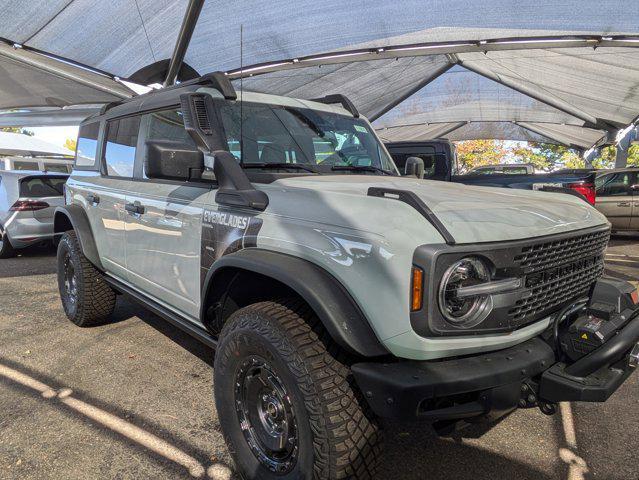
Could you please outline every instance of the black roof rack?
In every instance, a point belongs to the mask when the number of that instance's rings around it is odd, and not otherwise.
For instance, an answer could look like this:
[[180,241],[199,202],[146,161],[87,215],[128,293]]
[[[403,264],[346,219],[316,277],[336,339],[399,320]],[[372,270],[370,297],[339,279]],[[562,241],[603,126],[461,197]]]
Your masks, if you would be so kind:
[[341,104],[343,108],[350,112],[354,116],[352,117],[358,118],[360,115],[357,109],[353,103],[345,96],[341,94],[332,94],[321,98],[313,99],[311,101],[327,104]]
[[145,95],[152,95],[156,93],[164,92],[183,87],[197,85],[210,86],[220,91],[224,98],[231,100],[237,99],[237,94],[229,78],[222,72],[213,72],[184,82],[157,90],[153,90],[143,95],[133,97],[129,99],[125,99],[108,103],[103,105],[99,114],[102,115],[115,106],[127,103],[127,102],[139,99]]

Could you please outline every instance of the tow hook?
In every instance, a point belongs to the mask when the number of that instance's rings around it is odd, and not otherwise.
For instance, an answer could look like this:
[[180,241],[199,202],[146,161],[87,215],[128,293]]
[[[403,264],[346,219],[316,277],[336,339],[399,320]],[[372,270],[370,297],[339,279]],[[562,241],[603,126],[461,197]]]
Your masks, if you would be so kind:
[[629,355],[628,362],[629,367],[633,368],[637,368],[639,365],[639,343],[637,343],[633,348]]
[[551,416],[555,414],[557,410],[557,404],[552,402],[539,401],[539,407],[541,412],[546,415]]
[[538,407],[543,414],[547,415],[554,415],[557,410],[557,403],[549,402],[539,399],[537,395],[538,387],[536,382],[529,380],[522,383],[521,388],[521,394],[518,406],[521,408],[531,408]]

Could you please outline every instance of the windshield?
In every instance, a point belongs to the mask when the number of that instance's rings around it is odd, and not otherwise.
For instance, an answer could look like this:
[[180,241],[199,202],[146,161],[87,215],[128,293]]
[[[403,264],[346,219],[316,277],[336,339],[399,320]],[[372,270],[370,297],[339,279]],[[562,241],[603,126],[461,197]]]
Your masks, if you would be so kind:
[[[224,102],[220,107],[222,119],[229,150],[245,168],[286,168],[324,173],[397,174],[394,163],[364,120],[322,111],[245,102],[240,108],[239,102]],[[244,122],[240,123],[240,111]]]

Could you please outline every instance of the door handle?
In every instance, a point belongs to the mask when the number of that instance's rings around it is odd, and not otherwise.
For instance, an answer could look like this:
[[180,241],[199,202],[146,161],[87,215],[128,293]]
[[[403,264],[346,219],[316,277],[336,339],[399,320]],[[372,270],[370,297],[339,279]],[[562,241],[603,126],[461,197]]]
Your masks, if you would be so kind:
[[92,193],[89,193],[87,196],[87,201],[92,204],[99,204],[100,202],[100,197]]
[[631,202],[619,202],[618,201],[617,206],[624,207],[629,207],[631,206]]
[[125,210],[131,214],[135,214],[140,215],[144,214],[146,208],[139,203],[137,201],[133,203],[129,203],[125,205]]

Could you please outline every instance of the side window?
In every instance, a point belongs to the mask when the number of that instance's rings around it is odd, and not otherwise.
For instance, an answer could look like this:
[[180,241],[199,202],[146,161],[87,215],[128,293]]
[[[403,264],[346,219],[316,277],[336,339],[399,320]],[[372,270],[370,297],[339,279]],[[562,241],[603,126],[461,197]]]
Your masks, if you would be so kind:
[[132,177],[133,175],[137,141],[140,125],[140,116],[134,116],[110,121],[107,124],[107,132],[105,152],[104,157],[107,174],[112,176],[127,177]]
[[39,170],[39,166],[37,162],[21,161],[14,161],[13,168],[15,170],[30,170],[37,171]]
[[[150,117],[148,129],[147,139],[152,140],[168,140],[182,143],[196,149],[198,148],[184,127],[184,121],[180,109],[176,107],[171,109],[150,113]],[[145,173],[143,178],[147,178]]]
[[81,126],[79,130],[76,151],[75,165],[78,167],[94,167],[95,163],[97,147],[97,142],[99,131],[99,123],[97,122],[92,123]]
[[596,183],[597,185],[596,192],[598,196],[623,196],[630,195],[631,192],[630,187],[632,184],[632,172],[620,172],[618,173],[610,174],[599,178]]

